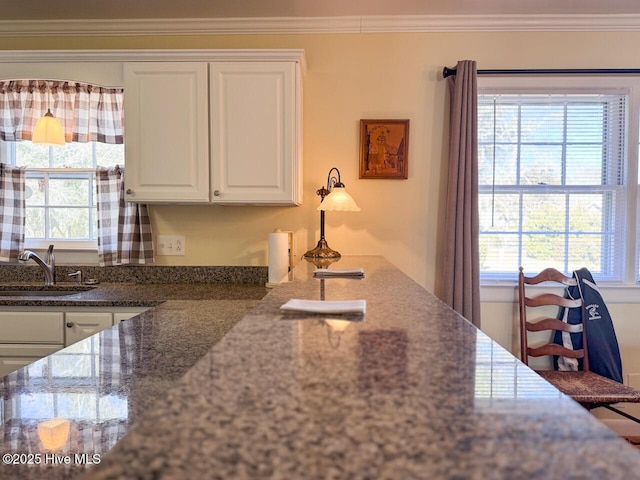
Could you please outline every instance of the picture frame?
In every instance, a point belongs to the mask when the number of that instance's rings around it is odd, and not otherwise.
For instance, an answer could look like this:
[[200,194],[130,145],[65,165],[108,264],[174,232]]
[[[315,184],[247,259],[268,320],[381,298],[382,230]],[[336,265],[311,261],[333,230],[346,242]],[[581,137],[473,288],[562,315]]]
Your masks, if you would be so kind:
[[359,179],[408,179],[408,173],[409,119],[360,119],[360,146]]

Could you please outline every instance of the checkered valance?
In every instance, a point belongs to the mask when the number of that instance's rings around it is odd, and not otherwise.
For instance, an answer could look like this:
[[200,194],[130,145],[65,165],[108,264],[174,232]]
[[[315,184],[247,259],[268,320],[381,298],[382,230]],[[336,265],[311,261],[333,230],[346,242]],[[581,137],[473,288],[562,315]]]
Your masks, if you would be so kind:
[[111,144],[123,144],[124,137],[123,89],[99,87],[83,83],[45,80],[13,80],[0,82],[0,139],[8,141],[31,140],[33,129],[38,119],[46,114],[48,108],[61,122],[64,129],[66,142],[79,142],[84,143],[92,141]]

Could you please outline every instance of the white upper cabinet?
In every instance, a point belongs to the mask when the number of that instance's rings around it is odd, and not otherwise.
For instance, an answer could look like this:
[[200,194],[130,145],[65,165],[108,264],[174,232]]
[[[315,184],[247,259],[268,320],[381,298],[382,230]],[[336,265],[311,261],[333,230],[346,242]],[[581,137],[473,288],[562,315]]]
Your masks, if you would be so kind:
[[290,62],[221,62],[210,64],[210,112],[211,184],[212,202],[222,204],[249,204],[286,205],[300,204],[301,200],[300,132],[299,94],[297,64]]
[[212,61],[124,62],[125,106],[126,200],[149,203],[212,203],[230,205],[299,205],[302,197],[301,130],[301,71],[302,57],[299,52],[230,50],[210,53]]
[[209,202],[208,77],[207,64],[202,62],[141,62],[124,64],[125,152],[126,163],[125,186],[127,193],[127,200],[139,202],[195,203]]

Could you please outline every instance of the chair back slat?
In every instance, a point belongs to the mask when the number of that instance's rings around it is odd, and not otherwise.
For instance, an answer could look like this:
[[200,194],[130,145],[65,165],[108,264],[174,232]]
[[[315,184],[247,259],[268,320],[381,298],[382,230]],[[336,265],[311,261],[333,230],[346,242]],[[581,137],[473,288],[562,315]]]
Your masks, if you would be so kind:
[[532,277],[523,277],[525,283],[531,285],[538,284],[544,282],[552,282],[559,283],[566,286],[574,286],[578,284],[575,278],[566,276],[557,270],[553,268],[546,268],[536,275]]
[[534,297],[525,297],[525,305],[531,307],[536,307],[548,305],[553,306],[560,306],[568,308],[576,308],[582,305],[582,299],[568,299],[552,293],[544,293]]
[[528,347],[527,352],[529,356],[536,357],[547,356],[552,355],[563,356],[565,357],[579,359],[584,357],[584,349],[575,350],[571,350],[556,344],[550,344],[552,343],[534,347]]
[[582,324],[570,324],[554,318],[545,318],[535,322],[527,321],[526,326],[526,331],[536,332],[550,330],[557,330],[572,333],[578,333],[582,332]]

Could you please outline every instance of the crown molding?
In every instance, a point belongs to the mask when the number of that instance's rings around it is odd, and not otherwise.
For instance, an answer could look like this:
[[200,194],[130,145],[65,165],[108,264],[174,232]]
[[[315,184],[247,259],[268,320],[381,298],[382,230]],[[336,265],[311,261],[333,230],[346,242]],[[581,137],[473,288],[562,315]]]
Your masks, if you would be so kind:
[[441,15],[383,16],[309,17],[277,17],[185,19],[87,19],[61,20],[0,20],[0,37],[77,36],[123,36],[265,34],[360,33],[433,32],[498,31],[640,31],[640,14],[616,15],[587,15]]
[[324,33],[360,33],[360,17],[266,17],[264,18],[219,18],[199,19],[195,18],[179,19],[109,19],[18,21],[0,21],[0,36],[138,36],[161,35],[218,35],[241,34],[281,34]]
[[262,61],[281,62],[290,61],[299,63],[302,74],[306,73],[306,65],[304,49],[163,49],[152,50],[146,49],[132,49],[129,50],[0,50],[0,62],[14,63],[75,62],[134,62],[157,61],[176,62],[185,61],[204,62],[237,61]]
[[466,32],[489,31],[640,31],[640,14],[628,15],[476,15],[410,16],[396,16],[380,17],[376,16],[362,17],[362,33],[389,32]]

